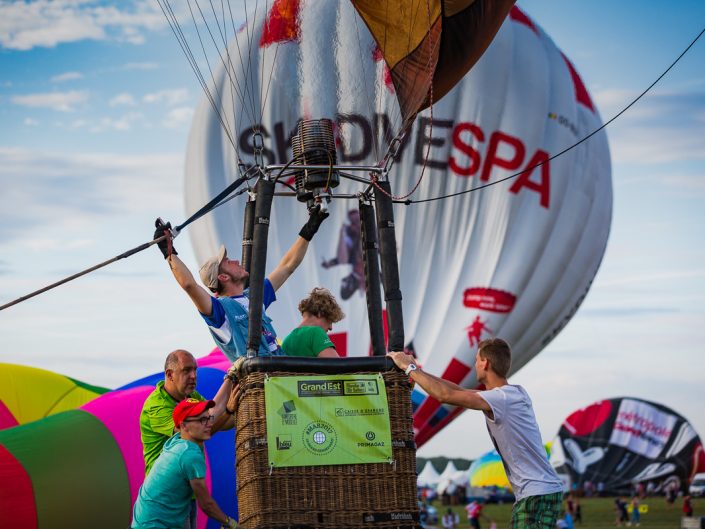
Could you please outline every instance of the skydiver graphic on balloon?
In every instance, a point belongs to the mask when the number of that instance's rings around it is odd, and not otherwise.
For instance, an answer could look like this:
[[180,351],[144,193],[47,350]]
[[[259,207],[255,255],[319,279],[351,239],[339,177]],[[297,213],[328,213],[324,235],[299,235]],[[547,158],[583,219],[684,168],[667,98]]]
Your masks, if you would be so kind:
[[348,220],[340,228],[339,238],[335,257],[323,261],[321,265],[324,269],[328,269],[334,266],[348,264],[352,266],[350,274],[342,279],[340,292],[342,300],[347,300],[357,291],[364,292],[365,288],[364,267],[361,239],[361,225],[359,209],[350,209],[347,214]]
[[471,347],[477,346],[482,339],[482,332],[485,331],[491,335],[494,333],[485,323],[480,320],[480,316],[478,314],[471,324],[464,329],[468,332],[468,337]]

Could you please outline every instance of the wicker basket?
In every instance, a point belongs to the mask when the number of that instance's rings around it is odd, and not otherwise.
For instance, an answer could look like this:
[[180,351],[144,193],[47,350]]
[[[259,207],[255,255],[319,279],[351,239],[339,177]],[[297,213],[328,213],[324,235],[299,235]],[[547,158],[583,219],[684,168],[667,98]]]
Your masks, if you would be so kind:
[[[373,528],[410,529],[419,527],[416,494],[416,466],[409,379],[384,357],[344,359],[301,359],[276,357],[248,359],[240,370],[240,389],[236,402],[236,466],[240,524],[245,529],[354,529]],[[268,465],[264,388],[265,376],[288,376],[334,374],[369,374],[381,372],[385,382],[390,418],[394,463],[291,467],[270,469]]]

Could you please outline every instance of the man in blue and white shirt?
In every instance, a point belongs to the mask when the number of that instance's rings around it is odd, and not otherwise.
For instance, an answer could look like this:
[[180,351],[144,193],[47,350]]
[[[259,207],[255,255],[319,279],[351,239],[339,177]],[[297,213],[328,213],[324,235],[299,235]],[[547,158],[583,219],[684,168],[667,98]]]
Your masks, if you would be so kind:
[[[159,248],[167,261],[176,280],[193,302],[206,323],[216,344],[231,361],[247,355],[249,292],[245,287],[249,275],[238,260],[229,259],[225,248],[222,244],[217,254],[206,261],[199,271],[200,278],[210,292],[199,285],[187,267],[180,259],[171,242],[168,226],[158,221],[155,238],[166,234],[168,238],[159,243]],[[265,311],[276,298],[275,293],[293,273],[302,261],[306,253],[310,242],[324,219],[328,216],[328,212],[316,207],[310,211],[309,219],[300,231],[297,239],[285,254],[281,261],[265,280],[263,301]],[[258,355],[278,355],[282,354],[276,339],[276,333],[268,316],[262,311],[262,334]]]

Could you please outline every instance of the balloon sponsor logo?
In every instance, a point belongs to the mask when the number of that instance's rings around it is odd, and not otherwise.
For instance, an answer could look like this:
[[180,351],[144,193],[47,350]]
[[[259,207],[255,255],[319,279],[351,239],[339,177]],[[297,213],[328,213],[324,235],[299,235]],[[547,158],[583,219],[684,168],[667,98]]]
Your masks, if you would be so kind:
[[649,457],[657,457],[662,451],[669,439],[677,420],[675,416],[661,411],[645,403],[628,399],[624,399],[621,403],[609,443],[624,447],[636,453]]
[[[527,171],[513,179],[508,191],[515,194],[525,190],[538,194],[540,207],[550,207],[551,169],[549,153],[539,148],[530,155],[522,138],[500,131],[494,131],[489,134],[475,123],[441,119],[420,117],[415,132],[405,135],[397,154],[397,162],[405,156],[413,156],[415,165],[451,172],[460,177],[471,177],[479,174],[481,183],[488,182],[494,171],[501,169],[511,172]],[[344,142],[340,142],[339,151],[341,161],[347,163],[363,162],[373,155],[373,146],[386,145],[392,137],[391,121],[387,115],[377,113],[371,121],[365,116],[357,114],[336,115],[338,134],[342,137],[362,137],[361,145],[354,151]],[[284,163],[288,158],[294,130],[287,131],[282,121],[274,123],[271,133],[264,124],[256,124],[268,145],[262,151],[267,163]],[[254,156],[255,151],[251,133],[252,127],[240,132],[239,141],[241,154]],[[448,151],[447,145],[449,138],[452,143],[448,159],[435,158],[427,151],[430,147],[438,152]],[[485,149],[478,148],[487,144]],[[357,129],[345,132],[349,128]],[[379,134],[373,135],[373,129]]]
[[[454,127],[452,132],[453,146],[464,155],[458,159],[452,155],[447,164],[451,171],[459,176],[473,176],[479,172],[481,182],[489,182],[491,172],[496,168],[504,169],[508,171],[525,171],[514,179],[509,191],[515,194],[526,188],[539,194],[540,205],[545,208],[549,208],[550,198],[550,155],[546,152],[538,148],[524,164],[527,152],[525,144],[520,138],[500,131],[494,131],[489,137],[486,155],[483,162],[481,154],[475,147],[476,143],[485,143],[486,134],[481,128],[472,123],[461,122]],[[532,180],[533,173],[539,173],[539,181]],[[429,139],[429,144],[439,146],[438,141]],[[466,156],[469,162],[464,165],[460,163]],[[442,124],[434,120],[434,128]],[[424,130],[422,118],[419,130]],[[448,122],[452,128],[454,122]]]
[[463,303],[465,307],[474,308],[497,313],[507,313],[512,310],[516,302],[516,296],[512,293],[492,288],[478,287],[472,287],[465,290],[463,296]]
[[577,138],[579,133],[578,130],[577,125],[568,118],[562,115],[559,115],[553,112],[549,112],[548,118],[556,121],[560,125],[569,129],[573,136]]

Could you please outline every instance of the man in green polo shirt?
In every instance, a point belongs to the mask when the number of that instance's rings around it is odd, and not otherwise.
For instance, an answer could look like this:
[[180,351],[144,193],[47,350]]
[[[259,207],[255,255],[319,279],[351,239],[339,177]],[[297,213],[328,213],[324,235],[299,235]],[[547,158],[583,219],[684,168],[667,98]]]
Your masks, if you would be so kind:
[[[175,433],[175,429],[172,414],[177,404],[187,398],[192,398],[201,401],[207,400],[195,390],[197,377],[197,363],[192,354],[184,350],[175,350],[168,355],[164,365],[165,379],[157,384],[156,388],[145,400],[140,417],[140,427],[145,465],[145,475],[148,475],[154,463],[162,451],[166,442]],[[213,414],[217,423],[213,425],[212,432],[232,427],[233,423],[232,417],[223,422],[226,403],[232,389],[232,383],[230,379],[226,378],[214,398],[215,404]],[[194,500],[190,517],[194,529],[197,509]]]

